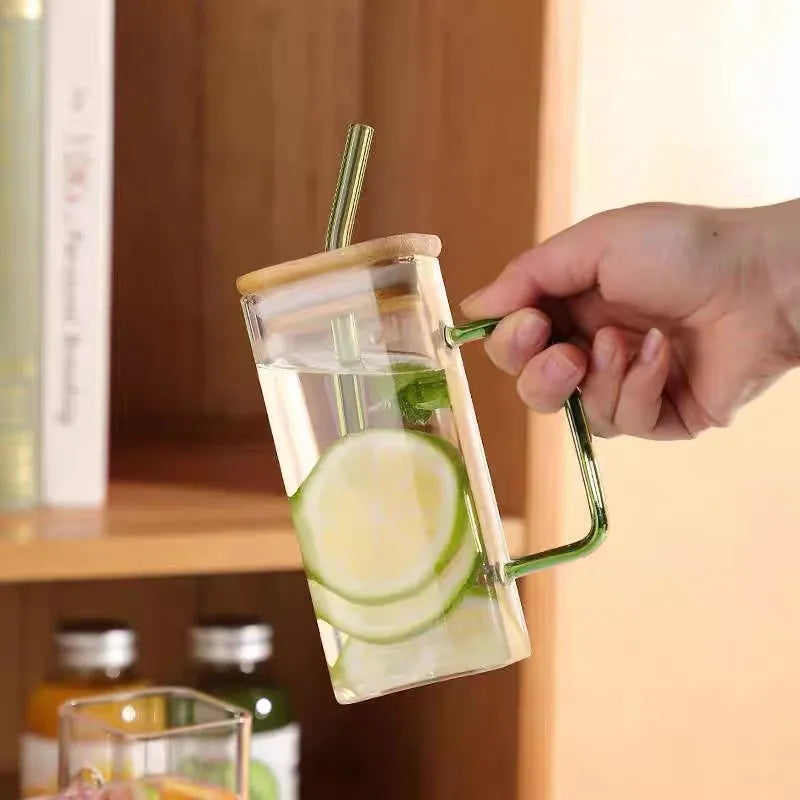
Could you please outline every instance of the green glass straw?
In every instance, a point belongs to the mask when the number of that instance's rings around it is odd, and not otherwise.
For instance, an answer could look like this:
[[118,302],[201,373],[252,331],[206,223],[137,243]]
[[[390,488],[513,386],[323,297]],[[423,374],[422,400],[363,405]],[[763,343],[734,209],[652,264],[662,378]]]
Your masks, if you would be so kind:
[[[373,128],[365,124],[357,123],[351,125],[348,130],[325,240],[325,250],[334,250],[349,245],[352,234],[373,135]],[[365,426],[364,411],[360,382],[357,374],[335,374],[334,383],[340,435],[344,436],[351,432],[363,430]],[[331,324],[334,348],[339,365],[345,370],[358,368],[361,364],[357,319],[352,312],[333,319]]]

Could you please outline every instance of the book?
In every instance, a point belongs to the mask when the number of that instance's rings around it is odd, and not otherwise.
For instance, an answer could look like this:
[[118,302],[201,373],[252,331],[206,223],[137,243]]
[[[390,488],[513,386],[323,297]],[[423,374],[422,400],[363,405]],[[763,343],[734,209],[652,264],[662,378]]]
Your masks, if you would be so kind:
[[42,16],[41,0],[0,0],[0,509],[21,508],[34,505],[38,502],[39,382],[39,339],[41,312],[39,279],[41,234]]
[[44,228],[42,352],[42,441],[41,452],[42,502],[48,506],[97,506],[105,501],[107,478],[112,203],[114,3],[110,0],[48,0],[45,6],[44,111]]

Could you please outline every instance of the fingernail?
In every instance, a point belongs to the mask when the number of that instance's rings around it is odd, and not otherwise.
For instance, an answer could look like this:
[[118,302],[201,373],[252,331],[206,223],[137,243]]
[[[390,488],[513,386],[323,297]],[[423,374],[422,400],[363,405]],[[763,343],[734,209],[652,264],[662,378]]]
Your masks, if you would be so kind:
[[652,328],[648,332],[641,346],[640,352],[641,358],[644,363],[652,363],[658,356],[664,340],[664,336],[660,330],[656,328]]
[[526,313],[519,322],[513,336],[515,347],[521,350],[525,350],[542,340],[546,334],[548,323],[537,313]]
[[592,357],[593,365],[596,369],[601,370],[608,368],[613,361],[616,354],[616,348],[613,342],[604,336],[600,335],[595,338],[592,350]]
[[566,384],[575,378],[580,371],[580,367],[560,351],[556,350],[555,352],[551,353],[544,365],[544,376],[553,383],[562,384]]

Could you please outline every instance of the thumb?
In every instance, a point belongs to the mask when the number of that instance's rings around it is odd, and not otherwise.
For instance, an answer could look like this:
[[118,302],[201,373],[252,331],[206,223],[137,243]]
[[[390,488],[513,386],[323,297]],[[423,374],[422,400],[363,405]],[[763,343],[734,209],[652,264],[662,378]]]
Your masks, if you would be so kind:
[[603,251],[605,238],[601,234],[595,216],[565,230],[532,249],[514,258],[494,281],[467,298],[460,306],[464,315],[472,319],[503,316],[522,308],[534,306],[545,296],[564,298],[587,291],[597,284],[598,262]]

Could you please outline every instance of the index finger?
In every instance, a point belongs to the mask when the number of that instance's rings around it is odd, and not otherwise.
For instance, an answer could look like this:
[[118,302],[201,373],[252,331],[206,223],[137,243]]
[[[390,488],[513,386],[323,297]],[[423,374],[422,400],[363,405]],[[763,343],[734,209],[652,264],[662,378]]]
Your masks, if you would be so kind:
[[545,296],[564,298],[590,290],[597,282],[598,266],[606,238],[601,236],[593,217],[568,228],[530,250],[524,252],[513,259],[493,282],[469,297],[461,305],[461,311],[470,319],[503,316],[522,308],[534,306]]

